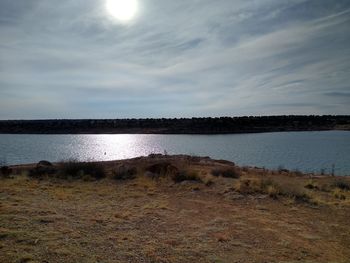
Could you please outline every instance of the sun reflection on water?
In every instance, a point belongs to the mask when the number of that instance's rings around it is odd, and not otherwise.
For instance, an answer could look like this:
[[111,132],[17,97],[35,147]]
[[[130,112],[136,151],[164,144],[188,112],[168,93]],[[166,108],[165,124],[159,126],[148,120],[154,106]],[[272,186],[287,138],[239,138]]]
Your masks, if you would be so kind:
[[78,155],[77,158],[83,160],[109,160],[124,159],[148,155],[152,153],[159,153],[163,151],[158,145],[154,145],[154,139],[150,138],[150,136],[140,135],[137,136],[133,135],[126,135],[88,135],[82,136],[86,138],[79,137],[81,148],[75,153]]

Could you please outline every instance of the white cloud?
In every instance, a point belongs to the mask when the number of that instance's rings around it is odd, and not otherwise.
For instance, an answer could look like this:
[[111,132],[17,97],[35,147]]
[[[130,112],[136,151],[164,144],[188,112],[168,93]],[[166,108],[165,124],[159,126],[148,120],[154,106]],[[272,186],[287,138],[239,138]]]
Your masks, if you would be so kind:
[[[104,16],[103,1],[81,0],[66,0],[55,6],[48,2],[28,0],[25,8],[9,0],[4,0],[0,5],[1,10],[13,10],[4,14],[0,20],[0,103],[1,117],[21,118],[25,112],[26,116],[41,117],[64,116],[66,108],[72,110],[71,117],[118,117],[118,112],[123,117],[158,117],[220,115],[273,114],[277,112],[313,114],[322,113],[336,114],[349,112],[348,102],[333,96],[331,100],[323,94],[331,91],[344,92],[344,83],[349,83],[350,56],[349,35],[349,3],[340,1],[333,5],[330,1],[298,0],[292,1],[270,0],[266,1],[196,0],[188,1],[144,0],[139,20],[133,24],[125,27],[111,22]],[[35,106],[39,99],[46,105],[57,105],[42,112]],[[13,110],[16,98],[21,105],[20,110]],[[66,103],[56,103],[58,99]]]

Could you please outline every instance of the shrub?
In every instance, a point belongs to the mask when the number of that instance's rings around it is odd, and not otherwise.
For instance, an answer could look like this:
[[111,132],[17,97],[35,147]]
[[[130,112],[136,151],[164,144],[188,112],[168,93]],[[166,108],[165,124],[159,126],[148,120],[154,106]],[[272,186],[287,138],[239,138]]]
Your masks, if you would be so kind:
[[283,168],[285,167],[281,165],[279,166],[278,167],[278,172],[281,173],[288,173],[289,171],[290,170]]
[[261,191],[260,180],[256,179],[242,179],[240,180],[239,180],[236,186],[236,189],[239,193],[244,194],[249,194],[260,193]]
[[343,200],[347,199],[346,198],[346,197],[342,191],[338,188],[339,189],[335,189],[333,193],[333,196],[338,199]]
[[161,162],[152,165],[146,168],[146,173],[150,175],[151,175],[152,179],[158,179],[161,177],[173,177],[178,175],[179,173],[179,169],[175,166],[168,162]]
[[270,197],[276,199],[280,196],[284,196],[285,197],[290,198],[297,202],[304,202],[311,203],[311,198],[303,189],[303,188],[293,184],[285,184],[281,185],[276,183],[273,179],[270,178],[266,179],[243,179],[239,180],[235,188],[239,193],[244,194],[266,194]]
[[338,180],[333,181],[331,185],[333,188],[337,188],[340,189],[344,191],[349,191],[350,189],[350,183],[343,179],[336,179]]
[[302,188],[292,184],[286,184],[281,187],[280,195],[293,199],[297,202],[310,202],[311,198],[310,197]]
[[255,194],[253,193],[267,194],[271,197],[273,198],[277,198],[280,192],[280,186],[271,179],[242,179],[244,180],[240,180],[236,188],[237,191],[243,194]]
[[205,186],[209,187],[213,185],[214,184],[213,180],[212,180],[209,178],[205,178],[205,180],[203,181],[205,185]]
[[240,178],[241,174],[241,172],[236,168],[224,168],[226,169],[220,168],[216,168],[211,171],[211,174],[216,177],[217,177],[221,176],[225,178],[236,178],[234,179]]
[[250,168],[247,166],[243,166],[242,169],[243,172],[249,172]]
[[95,179],[101,179],[105,177],[106,173],[102,164],[91,162],[80,162],[73,160],[68,160],[70,161],[62,162],[60,165],[60,176],[64,178],[71,177],[74,179],[82,179],[85,177],[90,176]]
[[131,167],[124,165],[122,165],[118,167],[113,171],[113,178],[117,180],[131,180],[136,178],[137,170],[135,167]]
[[319,190],[319,188],[313,180],[309,180],[307,184],[304,186],[306,189],[315,190]]
[[6,166],[2,166],[0,169],[0,176],[8,177],[12,172],[12,169],[10,167]]
[[185,181],[196,181],[198,182],[202,180],[199,177],[197,172],[193,171],[182,170],[172,176],[172,180],[177,183],[179,183]]
[[267,185],[266,192],[269,196],[270,197],[276,199],[277,199],[278,195],[279,195],[280,191],[278,187],[274,185],[269,185],[268,187]]
[[303,176],[303,173],[298,169],[294,169],[292,172],[297,176]]
[[260,180],[260,189],[259,189],[261,193],[267,194],[270,196],[268,197],[274,198],[276,199],[280,193],[281,192],[280,187],[276,182],[269,178],[268,179],[264,179]]
[[46,175],[52,175],[57,173],[57,170],[50,162],[46,161],[40,161],[36,166],[35,168],[29,170],[28,176],[36,178],[40,178]]

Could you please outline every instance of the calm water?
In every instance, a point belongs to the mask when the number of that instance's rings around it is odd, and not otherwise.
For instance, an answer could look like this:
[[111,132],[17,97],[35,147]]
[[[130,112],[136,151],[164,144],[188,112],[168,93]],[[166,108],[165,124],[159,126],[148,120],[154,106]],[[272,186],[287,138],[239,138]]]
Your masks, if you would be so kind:
[[227,135],[4,135],[0,135],[0,162],[11,164],[33,163],[41,160],[58,161],[71,158],[82,160],[106,160],[123,159],[132,157],[143,156],[153,153],[184,154],[209,156],[213,158],[231,160],[240,165],[247,165],[270,168],[276,168],[280,166],[290,169],[298,169],[306,172],[319,171],[324,168],[329,173],[333,164],[335,165],[335,172],[339,175],[350,175],[350,132],[342,131],[328,131],[326,132],[295,132]]

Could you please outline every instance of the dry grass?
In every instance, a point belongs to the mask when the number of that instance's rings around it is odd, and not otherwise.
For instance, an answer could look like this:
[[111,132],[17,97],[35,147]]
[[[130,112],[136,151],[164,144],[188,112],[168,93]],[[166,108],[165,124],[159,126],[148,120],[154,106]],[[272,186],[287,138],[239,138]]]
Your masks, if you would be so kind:
[[[178,262],[334,262],[345,262],[350,256],[350,228],[347,220],[350,213],[349,192],[333,185],[340,178],[322,177],[311,178],[292,174],[275,174],[267,170],[248,168],[242,173],[239,179],[210,175],[213,169],[229,169],[232,165],[207,159],[203,161],[184,157],[156,157],[103,163],[106,179],[85,182],[82,178],[75,180],[34,180],[23,175],[0,179],[0,262]],[[116,167],[136,167],[137,171],[131,180],[114,180]],[[154,178],[147,173],[148,168],[159,163],[168,163],[161,176]],[[174,171],[186,171],[183,175],[185,179],[196,178],[194,182],[173,183]],[[122,175],[129,174],[128,169],[123,168]],[[18,167],[23,171],[34,167]],[[305,188],[309,184],[319,187]],[[350,178],[342,178],[346,184]],[[313,202],[321,205],[309,206]],[[323,191],[321,186],[330,190]]]

